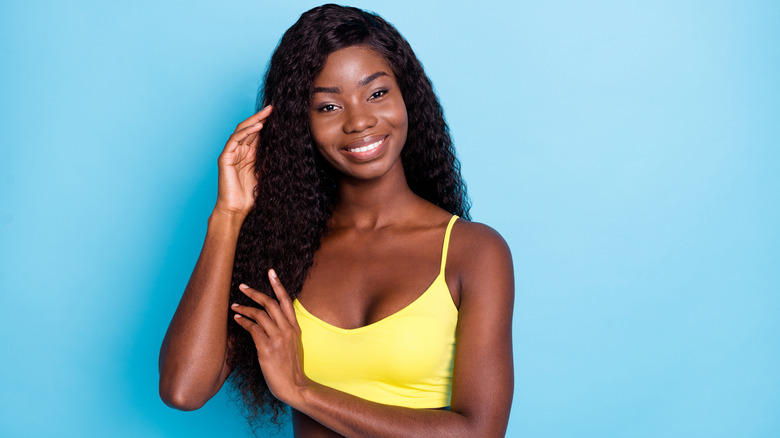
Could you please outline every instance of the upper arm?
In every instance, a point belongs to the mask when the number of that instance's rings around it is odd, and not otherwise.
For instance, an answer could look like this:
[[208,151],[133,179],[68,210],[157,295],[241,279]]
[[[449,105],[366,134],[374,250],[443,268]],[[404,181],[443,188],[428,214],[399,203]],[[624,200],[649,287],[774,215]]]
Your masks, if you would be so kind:
[[231,352],[233,348],[234,339],[229,336],[227,338],[225,359],[217,381],[215,387],[214,396],[220,390],[229,377],[232,372],[232,367],[230,361]]
[[513,391],[512,318],[514,299],[514,282],[511,255],[506,243],[497,232],[482,224],[458,221],[453,231],[451,255],[459,278],[460,300],[450,409],[465,416],[480,436],[503,436],[508,420]]

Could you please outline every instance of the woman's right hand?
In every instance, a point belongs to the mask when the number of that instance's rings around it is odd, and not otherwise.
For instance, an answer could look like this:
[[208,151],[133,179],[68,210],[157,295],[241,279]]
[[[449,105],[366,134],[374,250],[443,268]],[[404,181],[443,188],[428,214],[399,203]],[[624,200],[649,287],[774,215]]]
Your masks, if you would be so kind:
[[218,196],[215,211],[224,213],[244,219],[254,205],[255,197],[254,191],[257,184],[257,178],[255,172],[256,153],[259,142],[259,132],[274,108],[269,105],[239,124],[234,132],[229,138],[218,160]]

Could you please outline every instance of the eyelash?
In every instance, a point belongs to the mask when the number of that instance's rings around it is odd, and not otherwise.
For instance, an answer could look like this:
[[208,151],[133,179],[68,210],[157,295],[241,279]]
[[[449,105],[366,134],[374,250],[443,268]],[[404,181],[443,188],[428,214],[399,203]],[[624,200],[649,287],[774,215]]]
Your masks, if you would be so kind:
[[[383,89],[373,92],[369,100],[377,99],[382,97],[387,94],[389,90]],[[333,104],[327,104],[318,108],[318,111],[323,112],[329,112],[334,111],[337,106]]]

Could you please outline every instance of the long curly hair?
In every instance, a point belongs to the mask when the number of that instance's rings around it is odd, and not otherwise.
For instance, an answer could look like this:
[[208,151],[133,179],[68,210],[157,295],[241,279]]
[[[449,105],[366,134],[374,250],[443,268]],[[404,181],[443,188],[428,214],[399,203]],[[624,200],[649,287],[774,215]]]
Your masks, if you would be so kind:
[[[243,223],[237,246],[231,284],[230,301],[252,305],[237,286],[243,282],[274,298],[267,276],[268,269],[273,268],[293,299],[298,296],[327,226],[336,199],[337,175],[317,152],[310,129],[310,109],[314,78],[322,69],[329,54],[345,47],[360,45],[372,48],[387,60],[397,80],[408,113],[408,135],[401,157],[408,184],[414,193],[452,213],[469,220],[470,205],[442,108],[420,63],[408,43],[393,26],[377,15],[356,8],[327,4],[308,11],[283,35],[272,57],[257,100],[257,109],[273,103],[274,109],[263,129],[256,162],[257,185],[255,205]],[[257,360],[257,353],[250,335],[229,317],[229,362],[232,366],[231,383],[243,403],[249,423],[256,428],[264,416],[279,425],[285,406],[270,393]]]

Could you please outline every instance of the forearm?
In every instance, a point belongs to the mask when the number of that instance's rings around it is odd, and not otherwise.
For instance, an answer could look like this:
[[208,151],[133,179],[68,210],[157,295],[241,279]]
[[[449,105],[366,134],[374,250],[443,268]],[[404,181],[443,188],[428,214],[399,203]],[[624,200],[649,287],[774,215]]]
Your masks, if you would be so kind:
[[230,283],[237,239],[241,224],[240,218],[215,211],[209,219],[206,238],[200,255],[181,300],[167,331],[160,353],[160,395],[166,403],[176,408],[189,410],[198,408],[216,393],[224,380],[225,359],[227,351],[227,324]]
[[297,400],[292,402],[292,407],[315,420],[324,426],[346,437],[352,438],[365,437],[480,437],[503,436],[503,429],[492,431],[489,424],[481,424],[477,416],[469,416],[459,412],[437,409],[415,409],[376,403],[312,382],[299,390]]

